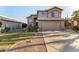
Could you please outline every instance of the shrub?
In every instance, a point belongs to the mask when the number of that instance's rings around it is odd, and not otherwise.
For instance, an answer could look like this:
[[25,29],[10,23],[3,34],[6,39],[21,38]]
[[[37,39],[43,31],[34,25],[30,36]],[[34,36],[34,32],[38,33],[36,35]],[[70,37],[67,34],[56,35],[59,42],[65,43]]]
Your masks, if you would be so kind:
[[27,28],[28,33],[29,32],[33,32],[33,26],[31,25],[30,24]]
[[63,21],[66,22],[64,24],[65,28],[70,28],[71,27],[71,23],[68,22],[68,20]]
[[78,31],[79,31],[79,26],[73,26],[73,30]]
[[6,50],[4,49],[0,49],[0,52],[4,52]]
[[10,30],[10,28],[9,27],[5,27],[4,31],[7,32],[11,31]]
[[1,33],[8,32],[10,31],[10,28],[8,27],[1,27]]
[[34,32],[38,32],[38,26],[34,26],[33,29]]
[[36,26],[29,25],[27,29],[28,32],[37,32],[38,30],[38,26],[34,25]]

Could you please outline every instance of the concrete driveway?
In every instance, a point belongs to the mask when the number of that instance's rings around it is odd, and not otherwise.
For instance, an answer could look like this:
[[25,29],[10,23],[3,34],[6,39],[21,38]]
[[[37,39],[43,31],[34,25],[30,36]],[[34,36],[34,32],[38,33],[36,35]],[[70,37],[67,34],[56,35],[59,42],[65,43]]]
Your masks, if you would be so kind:
[[[35,39],[31,39],[31,42],[30,42],[26,40],[18,43],[11,47],[10,48],[8,51],[15,51],[19,52],[17,51],[30,52],[75,52],[79,51],[79,34],[73,31],[46,31],[44,32],[40,32],[35,35],[35,36],[39,37]],[[20,45],[21,49],[19,48],[20,49],[15,49],[18,48]],[[31,47],[28,46],[29,44],[30,46]]]
[[41,32],[43,33],[43,35],[46,46],[48,52],[59,52],[57,51],[62,52],[75,52],[79,51],[79,34],[75,32],[71,31],[49,31],[45,32]]

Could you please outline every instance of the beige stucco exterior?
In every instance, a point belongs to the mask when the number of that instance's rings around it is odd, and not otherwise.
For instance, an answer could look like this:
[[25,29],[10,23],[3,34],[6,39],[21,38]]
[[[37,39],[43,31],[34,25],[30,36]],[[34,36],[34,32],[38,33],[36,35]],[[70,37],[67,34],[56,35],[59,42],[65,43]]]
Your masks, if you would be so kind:
[[48,11],[48,17],[51,18],[52,18],[51,13],[53,11],[59,12],[58,13],[58,18],[61,18],[61,10],[55,8]]
[[[37,11],[37,15],[38,25],[40,30],[45,31],[56,30],[60,30],[64,29],[64,18],[62,18],[62,11],[63,9],[56,7],[51,8],[46,10],[39,10]],[[52,16],[52,12],[56,13],[54,18],[53,16]],[[32,17],[32,16],[31,15],[31,17]],[[29,19],[29,21],[30,21],[30,20]],[[33,20],[32,19],[32,21],[33,21]]]
[[[36,16],[38,15],[32,15],[28,17],[27,22],[28,25],[34,25],[34,23],[35,19],[33,19],[38,17]],[[36,19],[36,20],[37,20],[38,19]]]

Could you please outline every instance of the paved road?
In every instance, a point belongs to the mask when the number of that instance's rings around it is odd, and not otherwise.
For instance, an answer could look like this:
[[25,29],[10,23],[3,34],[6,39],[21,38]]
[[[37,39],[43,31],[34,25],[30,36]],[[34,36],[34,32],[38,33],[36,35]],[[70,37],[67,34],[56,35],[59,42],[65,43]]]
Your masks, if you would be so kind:
[[8,51],[12,51],[23,52],[21,51],[26,52],[78,52],[79,50],[79,34],[74,32],[60,31],[52,31],[54,32],[49,31],[47,32],[41,32],[43,33],[39,32],[40,33],[36,34],[36,36],[40,37],[35,39],[30,39],[22,41],[10,47]]

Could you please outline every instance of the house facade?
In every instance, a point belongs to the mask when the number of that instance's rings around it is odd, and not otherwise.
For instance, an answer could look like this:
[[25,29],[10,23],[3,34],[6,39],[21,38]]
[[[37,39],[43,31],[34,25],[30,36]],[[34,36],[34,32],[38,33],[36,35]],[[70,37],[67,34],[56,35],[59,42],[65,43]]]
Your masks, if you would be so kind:
[[[35,18],[33,16],[35,15],[32,15],[28,17],[27,16],[28,22],[28,24],[32,24],[33,26],[34,22],[34,21],[38,22],[39,29],[43,31],[49,31],[56,30],[60,30],[64,29],[64,18],[60,17],[62,16],[62,11],[64,10],[58,7],[54,7],[46,10],[38,10]],[[35,19],[36,19],[36,20],[35,21]]]
[[30,16],[26,18],[28,18],[27,22],[29,26],[30,25],[34,26],[36,23],[37,21],[38,23],[37,16],[38,15],[30,15]]
[[4,16],[0,16],[0,22],[2,25],[2,26],[10,28],[10,30],[17,29],[21,29],[22,28],[22,24],[24,23],[17,21],[16,21],[12,18],[11,18]]
[[72,25],[71,24],[72,28],[74,26],[79,26],[79,18],[77,19],[71,19],[71,23]]

